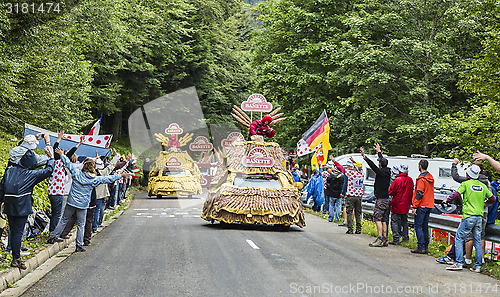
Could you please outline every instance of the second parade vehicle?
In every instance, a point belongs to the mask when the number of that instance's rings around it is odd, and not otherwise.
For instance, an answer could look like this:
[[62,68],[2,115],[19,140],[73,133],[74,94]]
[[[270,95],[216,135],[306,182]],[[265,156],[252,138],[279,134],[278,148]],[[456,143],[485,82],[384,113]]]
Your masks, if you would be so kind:
[[[291,174],[285,167],[285,159],[278,143],[265,141],[265,137],[272,138],[275,132],[270,126],[283,120],[278,118],[283,114],[277,114],[279,108],[259,120],[252,121],[240,107],[233,106],[233,117],[250,131],[251,141],[235,141],[226,152],[225,159],[225,164],[219,167],[212,181],[208,198],[204,205],[202,218],[211,222],[218,221],[222,224],[230,224],[234,223],[274,225],[283,230],[288,230],[291,225],[305,227],[305,220],[298,188],[300,184],[294,182]],[[258,100],[260,105],[267,105],[263,96],[252,95],[247,102],[253,98]]]

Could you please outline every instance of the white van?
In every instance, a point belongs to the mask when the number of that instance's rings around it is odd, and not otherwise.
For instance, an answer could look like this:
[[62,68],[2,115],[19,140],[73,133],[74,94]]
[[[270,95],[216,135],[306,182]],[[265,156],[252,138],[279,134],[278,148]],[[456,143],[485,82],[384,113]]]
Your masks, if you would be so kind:
[[[433,175],[435,189],[445,189],[454,190],[458,189],[459,184],[452,179],[451,172],[451,167],[453,163],[453,159],[435,158],[428,158],[424,157],[420,158],[416,156],[409,157],[403,156],[383,156],[389,160],[388,166],[390,169],[394,165],[407,164],[409,169],[409,176],[413,178],[414,182],[419,175],[418,164],[421,159],[426,159],[429,163],[428,171]],[[353,153],[335,157],[336,161],[346,168],[347,161],[352,157],[356,161],[362,162],[363,166],[363,171],[365,178],[364,182],[365,190],[364,197],[373,195],[373,187],[375,178],[375,174],[362,157],[360,153]],[[465,176],[465,170],[468,166],[467,164],[461,165],[460,163],[457,165],[459,176]],[[378,166],[378,155],[365,155],[369,158]]]

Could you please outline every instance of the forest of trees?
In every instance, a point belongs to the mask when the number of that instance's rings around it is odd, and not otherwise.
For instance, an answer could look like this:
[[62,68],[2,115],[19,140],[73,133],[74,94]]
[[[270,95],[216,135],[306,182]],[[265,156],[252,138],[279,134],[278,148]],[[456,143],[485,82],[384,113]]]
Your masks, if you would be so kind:
[[498,80],[500,42],[499,35],[500,4],[495,0],[270,0],[266,1],[202,0],[77,0],[65,2],[65,10],[60,13],[0,13],[0,129],[19,132],[25,121],[54,130],[62,128],[75,133],[87,127],[103,112],[103,130],[126,138],[126,120],[132,111],[159,96],[187,87],[196,86],[205,116],[212,123],[231,121],[230,112],[232,104],[238,104],[252,93],[262,93],[275,105],[282,107],[288,119],[276,126],[276,139],[283,147],[291,149],[323,110],[327,110],[331,127],[330,140],[335,153],[346,153],[360,146],[381,142],[385,152],[396,155],[419,154],[467,157],[478,148],[499,157],[500,91]]

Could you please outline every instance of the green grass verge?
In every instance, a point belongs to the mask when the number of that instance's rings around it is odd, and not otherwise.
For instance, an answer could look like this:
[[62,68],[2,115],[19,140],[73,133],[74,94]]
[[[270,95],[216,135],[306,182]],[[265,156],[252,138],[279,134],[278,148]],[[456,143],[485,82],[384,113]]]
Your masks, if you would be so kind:
[[[446,255],[445,251],[448,246],[447,242],[443,241],[435,241],[431,239],[429,246],[428,254],[436,258],[440,258]],[[494,262],[487,262],[481,266],[484,271],[485,269],[485,274],[489,275],[498,279],[500,279],[500,262],[492,261]],[[378,235],[375,223],[370,220],[363,219],[362,224],[362,233],[375,237]],[[411,249],[417,248],[417,241],[414,235],[414,229],[410,228],[409,233],[410,241],[401,243],[401,246]],[[328,219],[328,215],[324,215],[323,213],[319,212],[315,212],[308,208],[304,208],[304,212],[309,213],[316,216],[326,220]],[[392,234],[389,233],[388,240],[392,240]]]

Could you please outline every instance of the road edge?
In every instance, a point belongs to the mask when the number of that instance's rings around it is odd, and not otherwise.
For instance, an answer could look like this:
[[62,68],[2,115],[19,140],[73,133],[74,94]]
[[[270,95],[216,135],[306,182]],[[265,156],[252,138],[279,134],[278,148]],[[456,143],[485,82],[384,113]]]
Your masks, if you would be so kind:
[[[21,270],[17,268],[9,268],[3,272],[0,273],[0,293],[2,293],[8,289],[14,284],[32,272],[57,254],[65,249],[76,240],[76,232],[73,232],[71,237],[61,242],[57,242],[40,251],[31,258],[26,261],[25,264],[27,268],[26,270]],[[129,203],[121,210],[102,223],[102,226],[98,228],[96,232],[91,235],[93,237],[115,221],[129,208],[136,193],[132,191]],[[24,289],[30,288],[28,287]]]

